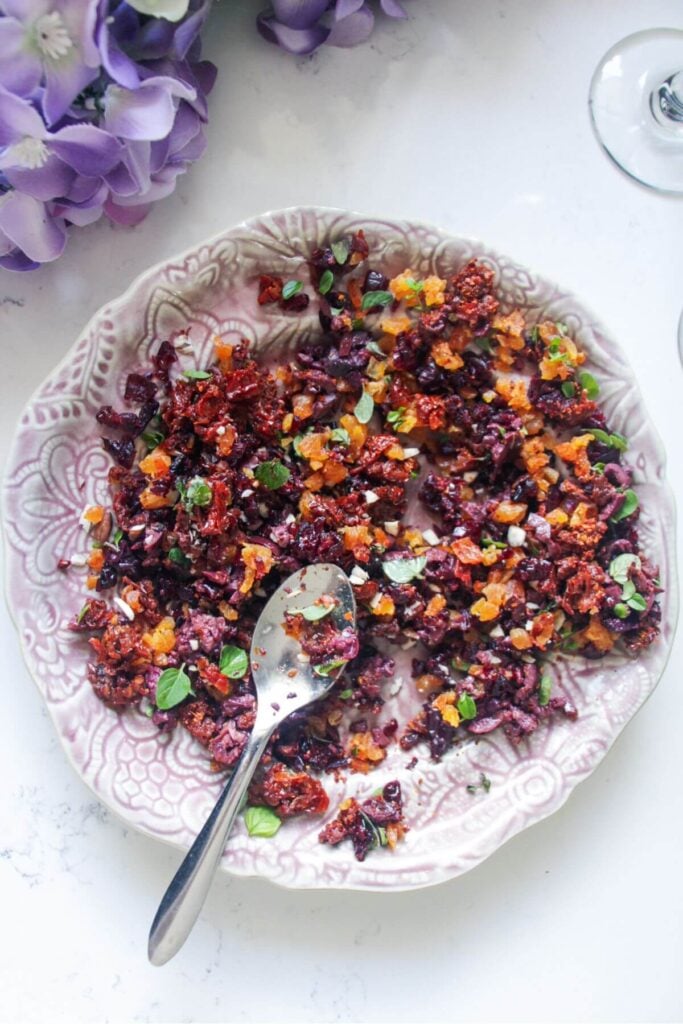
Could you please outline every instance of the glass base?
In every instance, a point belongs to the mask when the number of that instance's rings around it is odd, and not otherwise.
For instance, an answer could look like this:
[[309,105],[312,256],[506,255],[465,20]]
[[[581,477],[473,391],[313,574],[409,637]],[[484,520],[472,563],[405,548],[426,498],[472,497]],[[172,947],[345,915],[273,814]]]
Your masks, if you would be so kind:
[[643,185],[663,192],[683,194],[683,123],[653,113],[653,104],[663,83],[683,70],[683,31],[671,29],[655,29],[636,33],[623,39],[607,52],[594,73],[590,88],[589,105],[593,125],[597,138],[607,153],[620,169]]

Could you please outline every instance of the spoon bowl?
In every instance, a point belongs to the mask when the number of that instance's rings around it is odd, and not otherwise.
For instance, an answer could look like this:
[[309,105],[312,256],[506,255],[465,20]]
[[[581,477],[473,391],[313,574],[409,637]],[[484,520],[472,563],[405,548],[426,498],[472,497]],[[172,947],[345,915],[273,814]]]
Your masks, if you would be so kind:
[[339,631],[355,627],[356,610],[353,589],[346,574],[336,565],[320,564],[303,568],[290,576],[271,597],[259,617],[253,635],[250,659],[257,700],[257,710],[254,726],[232,775],[202,829],[184,859],[162,898],[149,934],[148,954],[151,964],[162,965],[174,956],[188,937],[202,907],[234,822],[241,808],[251,780],[272,733],[290,714],[325,696],[334,684],[347,661],[341,657],[322,665],[313,666],[295,636],[285,630],[286,615],[319,606],[322,598],[332,598],[334,603],[328,615]]

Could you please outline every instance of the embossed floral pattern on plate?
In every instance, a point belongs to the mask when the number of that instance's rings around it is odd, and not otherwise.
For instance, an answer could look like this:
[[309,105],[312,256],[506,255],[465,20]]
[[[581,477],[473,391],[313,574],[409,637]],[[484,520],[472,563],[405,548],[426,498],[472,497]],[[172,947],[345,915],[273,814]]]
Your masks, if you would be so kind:
[[[642,506],[641,531],[645,552],[660,565],[664,587],[662,637],[637,660],[612,655],[598,663],[566,658],[556,663],[556,686],[573,699],[580,713],[577,723],[558,720],[515,748],[500,733],[463,746],[435,765],[422,755],[415,770],[406,769],[407,755],[395,749],[375,776],[326,781],[332,808],[348,793],[362,797],[393,776],[402,780],[410,832],[395,854],[377,854],[358,864],[347,847],[331,849],[317,843],[320,820],[292,821],[270,841],[250,839],[239,824],[221,861],[225,869],[239,875],[259,874],[285,886],[399,890],[441,882],[474,867],[511,836],[559,808],[576,785],[592,771],[656,685],[666,662],[676,622],[677,592],[674,551],[674,501],[664,476],[664,454],[622,352],[577,298],[480,243],[448,235],[424,224],[379,220],[333,210],[306,208],[273,212],[235,227],[142,275],[123,296],[100,310],[59,366],[31,399],[18,426],[4,485],[4,516],[7,559],[7,595],[30,672],[45,700],[64,748],[77,771],[98,797],[131,826],[182,847],[188,847],[215,801],[222,779],[209,771],[205,753],[184,730],[159,738],[152,723],[141,714],[111,712],[94,695],[86,677],[87,646],[65,628],[65,620],[84,600],[84,575],[56,571],[57,560],[87,549],[77,520],[86,502],[106,501],[108,458],[102,452],[93,418],[101,404],[120,402],[126,373],[145,364],[158,339],[188,329],[200,363],[210,358],[213,335],[249,338],[261,353],[291,351],[299,332],[315,322],[315,311],[301,318],[255,304],[255,281],[261,270],[306,279],[305,256],[315,245],[363,226],[372,250],[392,273],[409,265],[419,274],[451,272],[473,255],[493,266],[504,307],[520,306],[533,316],[565,321],[588,354],[612,428],[627,434]],[[465,789],[484,771],[491,781],[490,794],[472,797]],[[400,716],[408,701],[406,688],[391,701]]]

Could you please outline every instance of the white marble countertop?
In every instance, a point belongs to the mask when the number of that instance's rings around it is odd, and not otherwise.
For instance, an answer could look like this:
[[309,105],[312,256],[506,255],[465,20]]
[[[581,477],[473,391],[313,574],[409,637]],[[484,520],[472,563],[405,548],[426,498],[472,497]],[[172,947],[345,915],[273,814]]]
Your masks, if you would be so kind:
[[[179,861],[179,853],[131,832],[99,805],[69,767],[23,663],[7,613],[0,620],[7,716],[0,751],[2,783],[0,1017],[3,1021],[250,1021],[676,1021],[683,1016],[683,890],[680,879],[683,836],[682,652],[680,644],[657,691],[594,774],[553,817],[516,838],[470,875],[435,889],[391,896],[281,891],[262,881],[217,879],[191,942],[162,972],[146,964],[146,932],[160,894]],[[650,194],[621,176],[599,151],[589,127],[586,99],[592,69],[607,47],[629,32],[659,25],[683,27],[681,5],[673,0],[546,0],[412,1],[413,21],[403,24],[383,22],[367,46],[298,60],[265,45],[251,28],[257,2],[223,0],[215,9],[207,34],[207,54],[220,65],[205,157],[140,227],[131,232],[102,224],[75,234],[62,260],[30,276],[0,275],[0,337],[2,341],[2,436],[8,438],[30,393],[68,348],[89,316],[149,265],[252,213],[297,203],[317,203],[433,221],[455,232],[477,236],[578,292],[620,339],[638,374],[647,404],[667,446],[673,490],[681,492],[681,371],[675,355],[675,328],[683,300],[682,201]]]

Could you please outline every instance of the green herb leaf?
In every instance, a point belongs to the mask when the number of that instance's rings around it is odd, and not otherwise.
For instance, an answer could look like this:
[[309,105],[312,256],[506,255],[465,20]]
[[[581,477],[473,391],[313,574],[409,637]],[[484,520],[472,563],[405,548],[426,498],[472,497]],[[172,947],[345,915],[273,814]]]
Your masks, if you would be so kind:
[[344,239],[337,242],[331,243],[331,249],[338,265],[344,265],[349,255],[349,243]]
[[191,561],[185,553],[178,547],[174,546],[169,550],[168,555],[169,560],[173,563],[184,569],[189,567],[191,565]]
[[211,503],[212,497],[212,489],[210,485],[200,477],[194,477],[187,485],[182,494],[183,502],[188,509],[194,506],[205,507]]
[[552,678],[546,674],[542,676],[542,677],[539,683],[539,691],[538,701],[541,706],[546,706],[548,703],[550,698],[552,685]]
[[221,648],[219,663],[219,667],[222,674],[231,679],[241,679],[246,675],[248,668],[248,657],[246,651],[239,647],[232,645],[226,645]]
[[483,790],[488,793],[491,787],[491,780],[483,773],[481,773],[480,778],[480,783]]
[[539,339],[539,329],[538,325],[534,325],[529,332],[529,336],[532,342],[536,343]]
[[283,300],[288,300],[303,290],[303,282],[299,280],[289,280],[284,285],[282,291],[282,296]]
[[347,688],[342,691],[339,695],[340,698],[345,700],[349,698],[353,695],[353,688]]
[[386,416],[387,423],[395,426],[398,431],[406,413],[406,407],[400,407],[399,409],[390,411]]
[[343,659],[337,659],[326,663],[319,664],[314,667],[314,671],[318,676],[327,677],[337,669],[345,665],[346,661]]
[[153,430],[142,432],[141,437],[148,449],[148,450],[152,450],[159,446],[164,441],[164,436],[161,432]]
[[254,471],[254,477],[269,490],[274,490],[280,488],[289,480],[291,475],[289,470],[281,461],[273,459],[262,463],[257,466]]
[[632,489],[627,489],[624,493],[624,501],[621,507],[609,520],[614,523],[619,522],[626,518],[635,512],[639,505],[638,497]]
[[263,806],[250,806],[245,809],[244,819],[247,830],[250,837],[266,838],[272,838],[278,831],[282,823],[280,819],[271,808]]
[[380,347],[377,342],[373,341],[369,341],[366,346],[367,350],[376,357],[382,360],[386,359],[386,355]]
[[562,322],[556,322],[555,326],[561,334],[566,336],[568,331],[568,327],[566,323]]
[[492,348],[491,339],[488,337],[475,338],[475,343],[480,349],[488,354],[492,354]]
[[608,570],[610,576],[618,583],[623,586],[627,582],[629,570],[633,565],[638,571],[641,567],[641,560],[637,555],[627,552],[616,557],[611,561]]
[[406,283],[411,290],[416,294],[421,293],[424,289],[424,282],[416,280],[412,278],[407,278]]
[[589,400],[594,400],[599,394],[600,389],[598,383],[591,373],[587,371],[581,371],[578,375],[579,382],[585,391]]
[[82,622],[90,606],[90,602],[87,600],[80,610],[76,617],[76,621],[79,625]]
[[506,542],[496,541],[491,538],[487,536],[483,536],[481,540],[481,546],[485,548],[493,547],[499,549],[504,549],[508,546]]
[[475,701],[470,694],[463,693],[459,698],[457,702],[457,709],[460,715],[463,720],[471,720],[475,718],[477,713],[477,706]]
[[323,604],[313,604],[301,610],[300,613],[306,621],[315,622],[322,619],[332,612],[334,605],[327,606]]
[[562,342],[562,339],[559,337],[555,337],[551,339],[548,345],[548,350],[551,355],[556,355],[559,353]]
[[623,587],[622,594],[621,596],[623,601],[629,601],[636,593],[636,589],[635,585],[633,581],[629,579],[626,582]]
[[561,384],[561,390],[564,396],[568,398],[574,398],[576,391],[576,387],[574,383],[570,381],[566,381]]
[[405,558],[399,558],[383,562],[382,567],[385,575],[393,582],[399,584],[403,584],[408,583],[419,576],[426,566],[426,556],[422,555],[420,556]]
[[634,593],[626,602],[631,609],[639,612],[643,612],[647,610],[647,603],[644,597],[638,593]]
[[330,307],[329,313],[333,317],[338,317],[344,312],[343,308]]
[[343,444],[348,446],[350,443],[350,436],[348,432],[345,428],[334,428],[331,432],[330,439],[331,441]]
[[471,663],[469,663],[458,657],[455,657],[452,661],[452,665],[455,670],[461,672],[468,673],[471,667]]
[[616,433],[608,433],[600,428],[590,427],[589,431],[594,437],[598,441],[612,448],[621,452],[625,452],[629,446],[627,440],[623,435]]
[[372,397],[367,391],[363,391],[361,396],[355,407],[354,412],[356,418],[360,423],[365,424],[369,422],[372,417],[374,410],[374,401]]
[[364,294],[361,303],[361,310],[367,311],[376,307],[383,307],[390,304],[394,301],[394,297],[390,291],[369,291]]
[[325,295],[329,292],[333,284],[334,276],[330,269],[326,269],[321,276],[318,288],[319,294]]
[[199,370],[185,370],[182,375],[188,379],[193,380],[203,380],[208,379],[213,375],[207,371]]
[[364,322],[362,318],[358,317],[352,319],[351,326],[353,330],[361,330],[364,326]]
[[592,467],[593,471],[599,474],[603,474],[606,464],[603,462],[596,462]]
[[620,602],[615,605],[613,609],[614,614],[620,619],[624,619],[628,617],[630,613],[629,607],[624,603]]
[[113,536],[112,543],[114,545],[118,548],[119,545],[124,536],[123,531],[119,526],[115,531]]
[[190,678],[184,670],[184,664],[177,668],[167,668],[160,676],[157,682],[155,701],[157,707],[162,710],[168,710],[180,704],[186,697],[192,693]]
[[302,457],[300,449],[300,445],[306,435],[302,434],[299,434],[294,437],[292,444],[292,447],[296,455],[301,458]]

